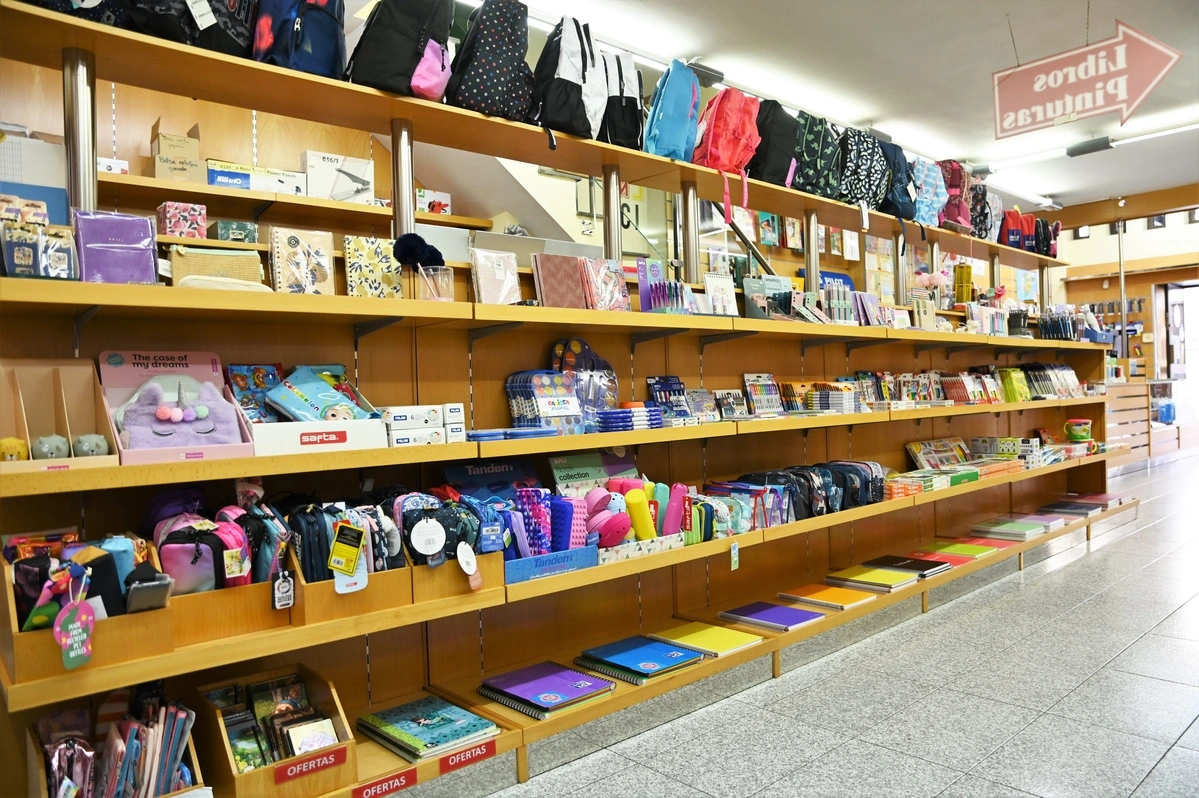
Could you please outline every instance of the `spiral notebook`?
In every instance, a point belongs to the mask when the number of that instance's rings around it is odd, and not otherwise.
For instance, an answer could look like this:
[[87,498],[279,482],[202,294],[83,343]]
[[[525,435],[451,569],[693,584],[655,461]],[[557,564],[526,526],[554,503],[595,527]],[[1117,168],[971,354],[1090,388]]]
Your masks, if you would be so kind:
[[697,651],[664,643],[642,636],[633,636],[622,640],[585,650],[575,660],[575,664],[617,679],[635,684],[642,685],[651,679],[664,675],[702,660],[704,656]]
[[536,718],[545,719],[551,713],[605,695],[615,689],[615,682],[548,661],[485,679],[478,689],[479,694]]
[[826,616],[822,613],[766,602],[757,602],[726,611],[720,612],[718,618],[758,626],[776,631],[788,632],[808,624],[819,621]]
[[710,625],[700,622],[694,622],[650,635],[652,639],[686,648],[715,657],[728,655],[762,642],[762,637],[732,629]]

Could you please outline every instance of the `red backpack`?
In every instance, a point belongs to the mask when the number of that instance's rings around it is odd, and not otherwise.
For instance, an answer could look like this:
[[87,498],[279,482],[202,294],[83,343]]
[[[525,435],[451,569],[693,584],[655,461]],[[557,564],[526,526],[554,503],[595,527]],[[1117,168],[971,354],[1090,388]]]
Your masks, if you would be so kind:
[[1037,252],[1036,239],[1036,220],[1034,215],[1030,213],[1021,214],[1020,221],[1020,226],[1022,241],[1022,248],[1027,251],[1033,252]]
[[1021,213],[1017,210],[1004,210],[1001,224],[998,242],[1009,247],[1019,249],[1023,248],[1023,238],[1021,230]]
[[758,98],[747,96],[735,88],[723,88],[706,106],[699,122],[696,145],[692,159],[693,163],[715,169],[724,173],[724,195],[725,223],[731,223],[732,215],[727,173],[741,174],[743,189],[742,208],[748,205],[748,185],[745,169],[761,141],[757,128],[757,118],[760,102]]
[[969,235],[973,234],[973,226],[971,216],[971,206],[968,188],[969,184],[969,176],[964,167],[955,160],[939,161],[948,195],[948,199],[940,215],[940,227]]

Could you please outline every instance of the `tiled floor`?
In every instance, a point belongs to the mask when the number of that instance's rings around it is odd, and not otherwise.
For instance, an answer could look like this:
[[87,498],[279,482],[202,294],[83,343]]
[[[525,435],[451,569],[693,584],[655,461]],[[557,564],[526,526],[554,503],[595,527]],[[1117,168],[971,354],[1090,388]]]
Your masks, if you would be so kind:
[[[537,756],[564,764],[492,795],[502,798],[770,797],[894,796],[1096,798],[1115,796],[1199,798],[1199,523],[1187,501],[1199,475],[1199,457],[1112,479],[1111,489],[1143,498],[1139,514],[1108,522],[1089,544],[1072,537],[1051,543],[1024,571],[984,577],[965,595],[852,642],[838,644],[838,630],[807,642],[806,664],[729,697],[704,701],[703,683],[654,700],[662,703],[549,743]],[[631,726],[671,703],[693,710],[658,727]],[[571,749],[588,754],[569,762]]]

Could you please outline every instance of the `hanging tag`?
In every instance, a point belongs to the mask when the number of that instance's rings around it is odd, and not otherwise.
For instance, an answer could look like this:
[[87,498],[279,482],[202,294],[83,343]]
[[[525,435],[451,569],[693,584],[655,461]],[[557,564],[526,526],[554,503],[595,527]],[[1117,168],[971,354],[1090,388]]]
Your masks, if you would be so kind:
[[470,545],[464,541],[458,543],[456,551],[457,562],[467,576],[472,591],[477,590],[482,587],[483,583],[482,576],[478,571],[476,555]]
[[228,549],[223,552],[223,559],[226,578],[236,578],[245,576],[250,573],[251,565],[250,559],[242,557],[242,549]]
[[69,778],[64,776],[59,788],[56,798],[75,798],[78,794],[80,790],[79,786]]
[[367,556],[358,556],[356,570],[351,576],[340,572],[334,572],[334,588],[336,593],[345,594],[360,591],[367,586],[369,576],[368,569]]
[[682,517],[683,523],[683,531],[687,532],[691,532],[693,528],[692,519],[692,500],[690,495],[684,496]]
[[444,549],[446,538],[445,528],[438,522],[431,518],[425,518],[415,524],[412,529],[410,535],[412,546],[419,553],[425,555],[430,567],[437,567],[445,562]]
[[736,542],[732,542],[730,549],[730,570],[734,571],[739,569],[739,544]]
[[79,596],[74,596],[68,583],[68,593],[69,601],[64,605],[54,621],[53,630],[54,638],[61,648],[64,668],[70,670],[85,664],[89,661],[92,654],[92,635],[95,624],[95,614],[90,605],[80,600],[84,591],[80,590]]
[[294,603],[295,594],[294,587],[294,579],[291,570],[280,570],[276,575],[273,581],[272,598],[272,608],[276,610],[290,608]]
[[364,530],[354,526],[344,521],[337,521],[334,525],[334,535],[328,560],[328,567],[336,573],[341,573],[347,576],[354,576],[357,570],[358,562],[361,557],[365,536]]
[[507,547],[508,543],[507,537],[502,531],[500,524],[489,524],[480,527],[480,538],[479,545],[480,551],[486,553],[491,552],[500,551]]
[[199,30],[203,31],[217,22],[215,17],[207,0],[187,0],[187,4]]
[[869,216],[869,209],[866,201],[862,200],[859,204],[861,215],[861,228],[862,232],[869,232],[870,225]]

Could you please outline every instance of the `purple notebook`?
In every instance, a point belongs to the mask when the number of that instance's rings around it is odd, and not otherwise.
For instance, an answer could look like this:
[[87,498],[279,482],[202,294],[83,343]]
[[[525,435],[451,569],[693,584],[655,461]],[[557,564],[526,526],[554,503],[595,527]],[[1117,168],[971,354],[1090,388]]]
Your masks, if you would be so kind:
[[76,211],[75,216],[76,236],[82,281],[109,283],[157,283],[156,241],[152,222],[148,218],[115,213]]
[[825,618],[825,614],[766,602],[756,602],[751,604],[719,613],[720,618],[759,626],[780,631],[789,631],[809,623]]
[[551,662],[546,662],[485,679],[482,683],[484,687],[546,710],[554,709],[590,698],[603,693],[609,692],[615,688],[614,682]]

